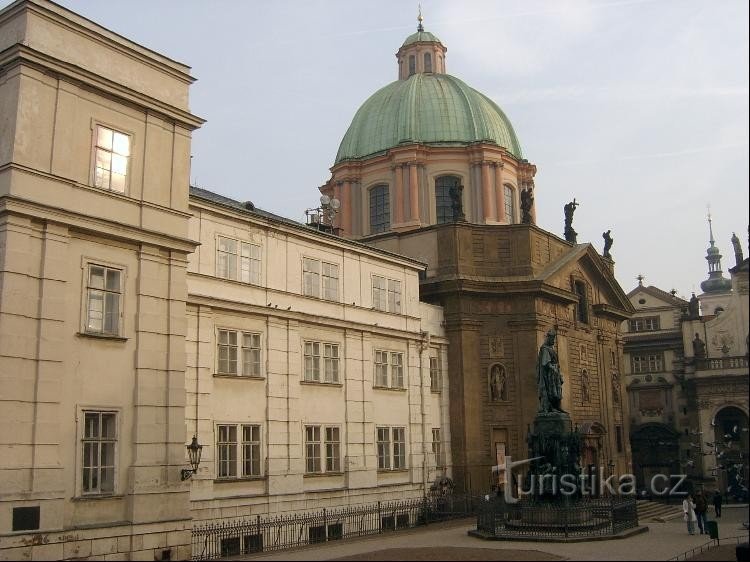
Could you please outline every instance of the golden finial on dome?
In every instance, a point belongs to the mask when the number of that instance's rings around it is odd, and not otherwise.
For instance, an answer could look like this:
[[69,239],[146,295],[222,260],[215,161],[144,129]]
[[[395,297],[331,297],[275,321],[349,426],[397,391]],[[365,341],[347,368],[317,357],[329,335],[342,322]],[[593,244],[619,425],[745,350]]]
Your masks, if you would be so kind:
[[418,19],[418,24],[417,31],[419,32],[423,32],[424,30],[422,23],[424,18],[423,18],[421,10],[421,3],[419,3],[418,6],[418,16],[417,21]]

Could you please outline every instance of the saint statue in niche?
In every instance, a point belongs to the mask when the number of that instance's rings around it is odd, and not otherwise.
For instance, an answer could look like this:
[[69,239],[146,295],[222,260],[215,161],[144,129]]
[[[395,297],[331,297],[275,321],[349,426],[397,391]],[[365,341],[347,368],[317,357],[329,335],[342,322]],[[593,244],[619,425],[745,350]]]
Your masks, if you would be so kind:
[[583,403],[590,402],[590,383],[587,371],[584,369],[582,373],[582,399]]
[[506,371],[504,365],[496,364],[491,367],[489,379],[490,393],[490,397],[491,401],[503,401],[507,400],[506,381]]

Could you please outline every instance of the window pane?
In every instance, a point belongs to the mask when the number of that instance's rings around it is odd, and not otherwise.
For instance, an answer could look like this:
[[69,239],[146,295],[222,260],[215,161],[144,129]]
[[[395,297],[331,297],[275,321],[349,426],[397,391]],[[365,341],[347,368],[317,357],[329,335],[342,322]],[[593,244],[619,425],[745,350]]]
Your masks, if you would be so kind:
[[88,297],[88,315],[87,330],[101,333],[103,325],[103,292],[90,289]]
[[442,176],[436,179],[435,187],[436,207],[436,220],[438,224],[448,223],[453,221],[453,206],[450,191],[452,187],[457,189],[460,183],[459,178],[454,176]]
[[104,127],[98,125],[97,130],[97,146],[104,148],[108,150],[112,150],[113,140],[113,131]]
[[95,166],[105,172],[109,172],[112,167],[112,155],[111,153],[101,149],[97,149],[96,152]]
[[119,333],[119,302],[120,294],[107,292],[105,295],[105,314],[103,331],[109,334],[115,334]]
[[127,159],[126,157],[114,154],[112,155],[111,164],[112,162],[111,170],[113,174],[119,174],[124,176],[127,171]]
[[99,436],[99,415],[95,413],[85,413],[84,418],[84,438],[93,438]]
[[116,270],[107,269],[106,274],[106,289],[109,291],[113,291],[120,292],[120,272]]
[[114,132],[112,150],[117,154],[125,156],[129,156],[130,152],[130,137],[121,133]]
[[90,266],[89,287],[100,289],[104,289],[104,268],[97,266]]
[[103,188],[109,188],[110,182],[110,171],[97,167],[95,171],[95,186]]
[[112,413],[101,414],[101,436],[105,438],[114,439],[116,435],[116,415]]

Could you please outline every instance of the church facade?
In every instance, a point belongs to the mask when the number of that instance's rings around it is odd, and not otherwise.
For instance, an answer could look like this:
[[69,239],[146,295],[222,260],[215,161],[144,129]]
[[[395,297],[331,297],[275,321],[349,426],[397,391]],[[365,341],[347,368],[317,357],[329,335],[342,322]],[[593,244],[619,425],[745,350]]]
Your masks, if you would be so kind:
[[516,134],[508,118],[493,101],[446,72],[446,46],[420,23],[417,32],[407,38],[397,52],[398,79],[373,94],[359,109],[341,143],[329,180],[320,191],[341,201],[340,234],[429,264],[420,284],[421,300],[443,306],[449,349],[453,469],[457,487],[464,490],[487,490],[495,481],[490,471],[507,453],[515,458],[527,458],[527,435],[538,409],[535,367],[538,350],[549,328],[556,328],[563,378],[563,407],[585,435],[584,463],[588,469],[621,474],[630,471],[628,407],[623,388],[621,322],[632,313],[632,306],[614,278],[612,259],[598,254],[591,244],[576,244],[574,232],[565,240],[537,226],[534,207],[536,167],[524,157]]

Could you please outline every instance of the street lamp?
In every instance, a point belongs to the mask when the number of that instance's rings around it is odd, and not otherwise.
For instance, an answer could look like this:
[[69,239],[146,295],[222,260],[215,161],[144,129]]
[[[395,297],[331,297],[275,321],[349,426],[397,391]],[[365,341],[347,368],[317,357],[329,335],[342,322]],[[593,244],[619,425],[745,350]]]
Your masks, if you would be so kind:
[[197,472],[200,463],[202,450],[203,446],[198,443],[197,435],[194,435],[190,444],[186,446],[188,453],[191,469],[181,469],[181,480],[184,481],[192,477],[193,474]]

